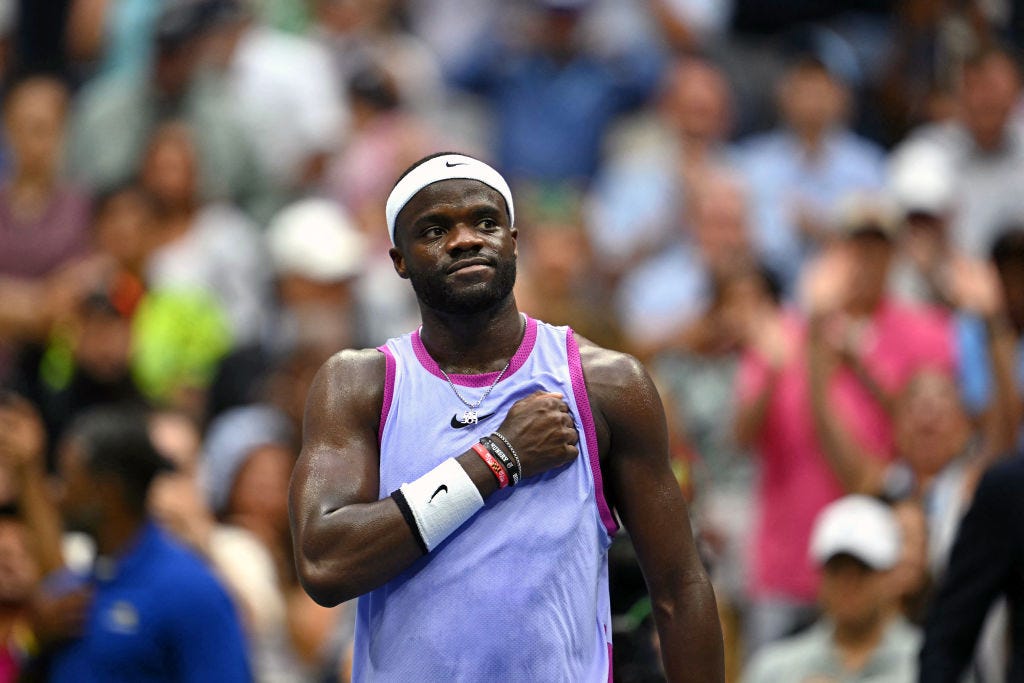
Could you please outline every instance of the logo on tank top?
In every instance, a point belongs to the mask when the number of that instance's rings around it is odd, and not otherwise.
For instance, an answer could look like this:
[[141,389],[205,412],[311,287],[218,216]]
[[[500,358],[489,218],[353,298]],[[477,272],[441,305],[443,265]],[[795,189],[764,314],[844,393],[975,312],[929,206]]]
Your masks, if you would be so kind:
[[458,414],[453,415],[450,426],[455,429],[459,429],[476,424],[494,416],[496,413],[489,414],[477,417],[475,421],[465,422],[461,421]]

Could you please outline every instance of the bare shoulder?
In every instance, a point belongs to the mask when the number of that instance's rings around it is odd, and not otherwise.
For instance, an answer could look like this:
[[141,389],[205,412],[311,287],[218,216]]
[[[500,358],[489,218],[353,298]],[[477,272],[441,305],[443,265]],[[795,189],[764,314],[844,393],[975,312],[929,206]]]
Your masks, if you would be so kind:
[[667,430],[663,406],[655,385],[643,364],[635,357],[626,353],[601,347],[584,338],[577,336],[582,366],[596,431],[602,462],[619,460],[644,449],[667,453]]
[[307,400],[304,433],[306,439],[317,437],[333,430],[332,426],[376,426],[382,406],[386,373],[386,360],[384,354],[375,349],[347,349],[337,353],[324,362],[313,381]]
[[654,390],[654,386],[644,365],[635,357],[627,353],[605,348],[577,335],[581,361],[588,390],[592,397],[601,400],[603,404],[609,400],[618,402],[634,393],[642,395]]

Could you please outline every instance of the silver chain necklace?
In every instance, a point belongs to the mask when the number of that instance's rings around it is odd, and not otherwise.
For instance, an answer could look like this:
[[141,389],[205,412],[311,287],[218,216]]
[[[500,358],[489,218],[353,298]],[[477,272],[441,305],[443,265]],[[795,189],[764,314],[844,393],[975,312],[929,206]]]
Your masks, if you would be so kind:
[[[512,358],[511,356],[491,384],[477,401],[473,403],[466,400],[459,391],[447,372],[438,364],[438,368],[448,383],[455,395],[468,408],[463,413],[459,420],[463,425],[474,424],[479,422],[477,410],[483,402],[493,390],[509,368],[511,363]],[[522,327],[525,328],[525,319]]]
[[438,368],[457,397],[467,408],[459,420],[463,424],[475,424],[479,422],[477,410],[503,376],[510,366],[511,357],[492,383],[483,394],[476,402],[471,403],[464,398],[459,391],[448,374],[438,366]]

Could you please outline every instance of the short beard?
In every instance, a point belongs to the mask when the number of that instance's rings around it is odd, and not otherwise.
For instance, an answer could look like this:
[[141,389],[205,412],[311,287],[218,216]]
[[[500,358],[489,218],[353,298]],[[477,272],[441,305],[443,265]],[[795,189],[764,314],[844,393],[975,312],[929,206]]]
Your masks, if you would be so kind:
[[489,284],[460,289],[453,288],[443,275],[409,273],[409,278],[417,297],[423,305],[442,313],[464,315],[481,313],[491,310],[507,299],[512,294],[517,274],[516,259],[498,260],[495,266],[495,277]]

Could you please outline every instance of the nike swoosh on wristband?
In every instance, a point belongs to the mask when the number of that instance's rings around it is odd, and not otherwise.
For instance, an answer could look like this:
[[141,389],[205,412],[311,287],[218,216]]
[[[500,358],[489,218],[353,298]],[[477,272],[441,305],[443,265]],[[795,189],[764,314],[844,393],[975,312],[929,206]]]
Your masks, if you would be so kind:
[[494,416],[496,413],[489,414],[478,417],[477,422],[464,423],[458,420],[458,414],[452,416],[450,426],[455,429],[461,429],[482,422],[487,419]]
[[428,502],[431,503],[438,493],[442,492],[447,493],[448,489],[447,485],[443,484],[438,487],[432,495]]

